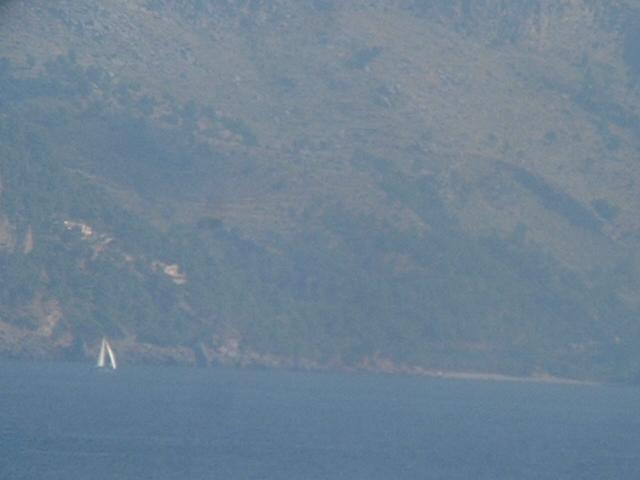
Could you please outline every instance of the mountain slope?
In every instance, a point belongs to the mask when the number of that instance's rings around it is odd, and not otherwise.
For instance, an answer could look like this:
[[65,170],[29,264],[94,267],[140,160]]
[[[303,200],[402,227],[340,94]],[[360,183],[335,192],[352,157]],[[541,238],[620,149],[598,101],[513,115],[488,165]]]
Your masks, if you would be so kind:
[[1,260],[6,271],[0,313],[0,342],[8,355],[79,357],[104,331],[131,348],[131,359],[153,349],[180,361],[219,361],[348,366],[370,364],[372,358],[419,366],[634,381],[639,371],[637,220],[638,78],[640,63],[631,46],[638,33],[638,3],[534,0],[510,7],[496,0],[439,2],[225,1],[136,1],[120,2],[59,1],[45,6],[29,0],[0,5]]

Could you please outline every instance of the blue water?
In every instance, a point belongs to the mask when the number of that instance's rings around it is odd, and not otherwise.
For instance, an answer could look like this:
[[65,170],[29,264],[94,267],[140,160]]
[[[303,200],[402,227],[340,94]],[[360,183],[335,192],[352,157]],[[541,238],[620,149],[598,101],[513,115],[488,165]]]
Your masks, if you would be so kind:
[[394,479],[554,479],[640,479],[640,390],[631,388],[462,381],[376,375],[348,375],[289,372],[133,367],[110,373],[98,372],[90,366],[71,364],[0,363],[0,479],[156,479]]

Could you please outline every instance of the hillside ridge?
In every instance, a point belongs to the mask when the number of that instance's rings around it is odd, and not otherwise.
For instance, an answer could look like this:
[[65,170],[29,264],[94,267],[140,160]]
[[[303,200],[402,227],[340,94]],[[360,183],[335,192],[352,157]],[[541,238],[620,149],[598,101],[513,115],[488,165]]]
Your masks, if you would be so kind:
[[96,339],[106,334],[131,347],[131,360],[219,364],[232,343],[249,359],[279,358],[282,365],[363,365],[374,357],[433,371],[470,371],[635,382],[640,378],[640,279],[637,157],[640,130],[639,59],[633,46],[640,35],[640,3],[634,1],[540,0],[508,5],[496,0],[335,2],[331,0],[259,1],[134,0],[96,5],[88,0],[43,3],[27,0],[0,2],[0,268],[5,273],[0,296],[0,354],[20,357],[81,359],[91,355]]

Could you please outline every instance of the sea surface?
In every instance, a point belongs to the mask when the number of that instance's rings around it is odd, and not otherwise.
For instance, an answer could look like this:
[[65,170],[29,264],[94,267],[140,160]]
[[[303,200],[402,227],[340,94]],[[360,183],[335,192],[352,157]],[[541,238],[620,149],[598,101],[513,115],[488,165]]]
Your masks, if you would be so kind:
[[124,366],[116,372],[99,372],[92,365],[0,362],[0,479],[95,479],[232,479],[350,479],[462,479],[467,480],[492,479],[599,479],[640,479],[640,389],[622,387],[473,381],[395,376],[222,369],[201,369]]

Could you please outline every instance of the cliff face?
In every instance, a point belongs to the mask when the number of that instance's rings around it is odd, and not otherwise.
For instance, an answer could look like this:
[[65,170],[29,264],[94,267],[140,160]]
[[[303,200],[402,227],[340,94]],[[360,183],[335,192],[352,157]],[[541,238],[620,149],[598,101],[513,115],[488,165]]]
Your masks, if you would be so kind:
[[637,376],[640,308],[637,205],[640,60],[636,53],[640,6],[636,2],[556,1],[355,1],[133,1],[96,4],[88,0],[46,3],[27,0],[0,3],[0,261],[4,274],[0,300],[0,351],[13,356],[91,356],[93,345],[105,332],[131,348],[131,358],[178,358],[190,362],[228,361],[228,346],[237,342],[237,357],[304,365],[361,365],[376,357],[409,365],[632,380]]

